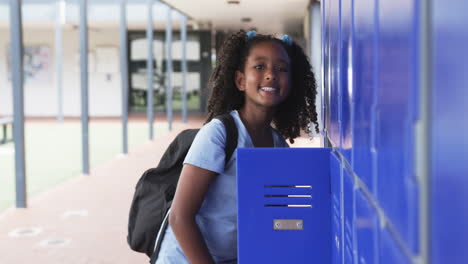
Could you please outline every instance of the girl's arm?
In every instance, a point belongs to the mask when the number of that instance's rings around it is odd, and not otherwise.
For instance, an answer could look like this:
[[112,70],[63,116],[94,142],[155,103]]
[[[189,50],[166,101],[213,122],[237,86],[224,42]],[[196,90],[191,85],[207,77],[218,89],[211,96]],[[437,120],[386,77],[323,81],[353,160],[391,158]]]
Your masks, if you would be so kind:
[[214,172],[189,164],[185,164],[182,170],[171,209],[169,219],[170,225],[185,255],[191,264],[196,264],[200,263],[205,264],[214,262],[209,252],[202,235],[195,221],[195,217],[202,203],[211,183],[218,174]]

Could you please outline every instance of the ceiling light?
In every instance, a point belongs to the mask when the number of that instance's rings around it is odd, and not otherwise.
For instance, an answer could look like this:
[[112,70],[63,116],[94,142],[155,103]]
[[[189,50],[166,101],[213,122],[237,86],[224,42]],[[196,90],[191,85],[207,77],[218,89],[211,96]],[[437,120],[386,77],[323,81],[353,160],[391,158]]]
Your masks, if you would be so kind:
[[236,5],[240,4],[240,1],[238,0],[228,0],[227,3],[230,4]]

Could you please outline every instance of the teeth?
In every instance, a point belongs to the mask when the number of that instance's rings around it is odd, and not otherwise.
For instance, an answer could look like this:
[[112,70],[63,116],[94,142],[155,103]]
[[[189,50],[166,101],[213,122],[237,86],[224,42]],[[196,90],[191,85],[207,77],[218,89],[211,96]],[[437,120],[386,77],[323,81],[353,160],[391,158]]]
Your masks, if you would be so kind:
[[262,87],[261,90],[270,92],[275,91],[276,91],[276,88],[268,87]]

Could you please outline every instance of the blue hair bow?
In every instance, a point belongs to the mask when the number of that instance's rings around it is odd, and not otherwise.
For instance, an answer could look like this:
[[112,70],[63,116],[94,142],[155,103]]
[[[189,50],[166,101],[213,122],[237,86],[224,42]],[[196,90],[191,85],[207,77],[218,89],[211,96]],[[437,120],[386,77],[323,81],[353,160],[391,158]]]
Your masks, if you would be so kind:
[[280,38],[283,42],[289,46],[293,45],[292,44],[292,39],[286,34],[284,35]]
[[254,30],[250,30],[252,31],[248,31],[246,34],[246,40],[248,40],[256,35],[256,31]]

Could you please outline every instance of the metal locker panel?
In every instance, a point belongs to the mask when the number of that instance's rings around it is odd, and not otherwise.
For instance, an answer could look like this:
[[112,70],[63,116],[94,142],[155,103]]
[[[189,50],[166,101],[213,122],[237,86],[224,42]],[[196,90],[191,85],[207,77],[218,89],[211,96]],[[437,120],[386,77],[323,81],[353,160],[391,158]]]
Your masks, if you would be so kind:
[[356,190],[355,194],[356,204],[356,217],[355,224],[356,236],[357,256],[357,260],[359,264],[378,264],[377,260],[378,258],[378,245],[377,241],[378,229],[378,218],[377,213],[364,195],[361,190]]
[[381,229],[379,236],[379,264],[410,264],[412,263],[410,259],[404,252],[401,248],[405,245],[398,245],[395,239],[393,238],[388,229]]
[[331,201],[333,209],[333,214],[338,215],[336,216],[341,217],[341,213],[340,215],[341,209],[342,192],[341,175],[341,164],[339,158],[333,153],[331,153],[330,161],[330,165],[331,187]]
[[378,77],[378,105],[376,110],[377,116],[376,139],[378,166],[377,172],[378,178],[377,197],[385,212],[407,246],[412,252],[417,253],[417,244],[413,242],[417,235],[413,227],[415,220],[411,211],[413,210],[411,192],[412,186],[408,186],[414,173],[414,164],[413,160],[414,150],[414,105],[414,91],[417,87],[418,76],[417,71],[418,60],[417,39],[418,34],[416,0],[397,0],[393,1],[379,1],[379,18],[378,22],[379,28],[379,37]]
[[332,210],[331,215],[332,225],[331,229],[332,243],[332,264],[342,264],[343,244],[343,237],[342,233],[343,231],[342,224],[343,220],[342,213],[342,194],[343,196],[342,187],[342,170],[340,160],[334,153],[330,153],[330,166],[331,188],[331,204]]
[[466,50],[468,39],[468,17],[465,12],[468,8],[468,2],[464,0],[454,0],[449,2],[441,0],[434,0],[431,8],[432,12],[432,66],[432,94],[430,115],[432,116],[430,127],[431,133],[431,159],[432,163],[430,169],[431,179],[430,196],[431,218],[431,259],[433,264],[452,263],[466,263],[468,259],[468,229],[466,225],[468,221],[468,161],[468,121],[466,115],[468,92],[467,86],[468,82],[468,54]]
[[333,213],[332,217],[331,230],[331,239],[332,263],[335,264],[341,264],[342,262],[343,244],[341,222],[341,218]]
[[340,76],[339,65],[340,57],[340,25],[339,21],[340,17],[340,1],[330,1],[329,8],[329,21],[330,51],[329,55],[330,57],[329,68],[330,98],[329,113],[330,111],[328,132],[328,136],[331,142],[334,147],[340,147]]
[[343,170],[343,182],[344,212],[344,240],[344,264],[350,264],[354,263],[354,250],[355,252],[354,243],[354,237],[355,233],[354,226],[355,213],[354,190],[354,182],[352,178],[345,167]]
[[[330,149],[317,149],[310,148],[306,149],[237,149],[238,197],[238,258],[240,264],[253,263],[310,263],[310,259],[323,263],[330,263],[331,256],[330,223]],[[311,195],[310,199],[293,196],[298,194],[298,189],[302,195]],[[294,190],[292,197],[284,197],[285,191]]]
[[354,0],[354,10],[353,14],[354,18],[354,45],[352,50],[353,64],[353,78],[354,82],[352,99],[353,103],[353,130],[352,134],[353,148],[353,155],[352,165],[355,172],[373,193],[375,193],[375,176],[372,171],[374,165],[371,150],[375,142],[373,133],[372,124],[375,123],[375,108],[377,91],[376,78],[375,78],[377,58],[377,48],[376,44],[377,32],[377,25],[374,21],[376,10],[376,0]]
[[343,246],[341,230],[341,219],[338,223],[336,218],[332,223],[331,231],[332,235],[331,239],[332,245],[331,252],[332,250],[332,264],[341,264],[342,262]]
[[322,45],[323,49],[323,77],[322,75],[323,83],[323,91],[322,98],[324,106],[323,107],[324,124],[324,128],[328,129],[330,126],[330,77],[329,79],[330,73],[330,24],[329,17],[331,0],[324,0],[322,3],[322,18],[323,22],[322,27],[323,41]]
[[416,178],[412,175],[405,178],[404,187],[405,185],[405,191],[408,196],[408,210],[406,218],[407,222],[408,233],[406,242],[414,254],[418,254],[419,250],[419,228],[420,224],[419,217],[419,191],[418,184]]
[[340,11],[341,20],[340,31],[341,29],[340,60],[340,91],[341,98],[340,102],[341,104],[340,113],[341,130],[340,134],[341,140],[341,144],[339,150],[348,161],[349,164],[352,164],[351,153],[353,145],[352,138],[352,127],[353,123],[351,119],[351,113],[353,110],[352,102],[353,88],[353,45],[352,12],[352,1],[346,0],[348,1],[341,1],[341,13]]

